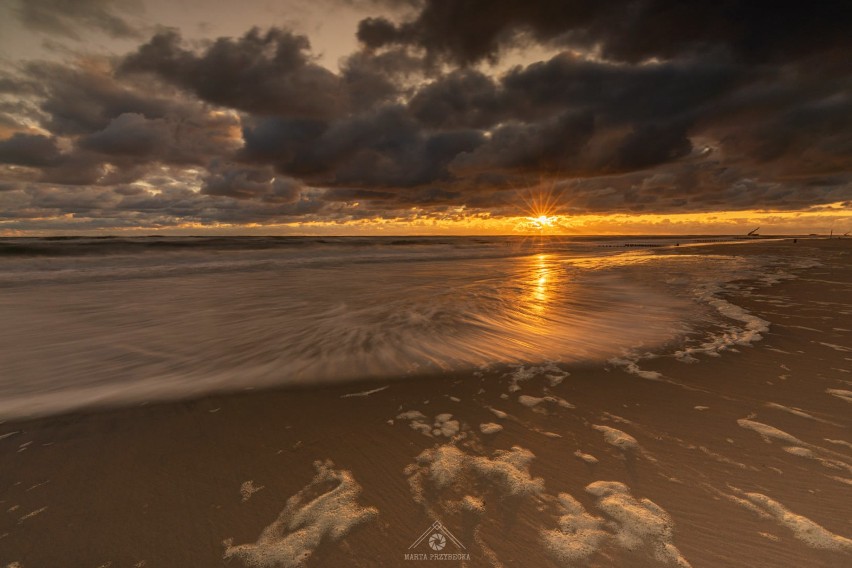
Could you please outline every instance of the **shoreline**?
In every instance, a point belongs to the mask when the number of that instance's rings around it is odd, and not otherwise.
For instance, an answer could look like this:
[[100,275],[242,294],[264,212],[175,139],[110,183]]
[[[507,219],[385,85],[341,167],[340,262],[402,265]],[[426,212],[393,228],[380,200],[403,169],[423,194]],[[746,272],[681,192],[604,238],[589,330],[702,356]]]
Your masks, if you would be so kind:
[[[648,498],[672,518],[673,534],[637,531],[651,540],[633,551],[619,546],[617,537],[604,539],[586,560],[592,565],[675,565],[676,557],[653,558],[654,543],[669,543],[693,566],[834,566],[848,559],[851,533],[849,496],[852,456],[850,441],[849,401],[831,391],[852,391],[852,304],[852,241],[801,239],[794,245],[787,240],[743,243],[736,254],[817,255],[826,262],[805,275],[764,288],[731,292],[732,302],[771,323],[763,340],[689,364],[668,356],[637,360],[640,370],[659,374],[665,381],[642,378],[615,364],[559,365],[559,373],[541,367],[518,380],[511,367],[468,373],[219,394],[181,401],[71,413],[0,424],[0,486],[10,488],[0,503],[0,564],[111,566],[242,566],[239,554],[222,543],[231,538],[234,546],[255,543],[286,506],[287,499],[308,487],[315,497],[329,482],[314,486],[314,461],[333,460],[333,471],[350,471],[358,487],[350,504],[353,511],[377,511],[342,531],[346,536],[336,540],[326,532],[310,552],[309,566],[407,566],[402,555],[438,512],[468,550],[470,566],[489,566],[494,556],[507,566],[561,566],[553,547],[542,546],[542,531],[555,530],[562,514],[557,495],[569,493],[593,516],[607,516],[595,494],[601,481],[624,483],[633,499]],[[454,483],[416,497],[411,484],[437,447],[461,447],[468,464],[474,455],[495,463],[497,451],[521,447],[535,456],[509,472],[521,482],[542,479],[522,500],[494,496],[493,478],[476,478],[474,501],[482,501],[484,513],[452,509],[447,491],[462,490]],[[774,502],[824,529],[816,547],[793,526],[779,520]],[[730,248],[715,243],[699,245],[700,255]],[[664,252],[693,255],[696,249],[682,245]],[[401,414],[421,412],[425,429]],[[500,424],[500,432],[485,434],[483,424]],[[447,434],[423,435],[445,425]],[[317,519],[336,516],[317,509]],[[629,505],[628,495],[610,494]],[[344,396],[386,387],[362,396]]]

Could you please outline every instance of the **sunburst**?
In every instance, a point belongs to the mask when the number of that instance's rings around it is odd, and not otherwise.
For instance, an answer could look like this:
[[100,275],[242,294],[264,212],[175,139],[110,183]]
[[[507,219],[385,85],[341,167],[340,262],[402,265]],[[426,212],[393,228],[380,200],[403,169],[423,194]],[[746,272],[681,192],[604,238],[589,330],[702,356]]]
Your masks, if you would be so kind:
[[525,228],[541,232],[558,228],[560,219],[557,213],[559,202],[559,195],[552,186],[541,185],[525,190],[520,194],[524,202]]

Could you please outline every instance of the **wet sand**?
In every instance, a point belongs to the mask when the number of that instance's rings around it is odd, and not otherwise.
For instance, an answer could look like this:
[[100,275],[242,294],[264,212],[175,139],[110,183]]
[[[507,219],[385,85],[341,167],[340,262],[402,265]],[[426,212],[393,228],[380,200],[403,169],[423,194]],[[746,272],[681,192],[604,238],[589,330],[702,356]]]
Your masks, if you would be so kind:
[[[637,360],[638,371],[619,363],[489,368],[481,371],[312,389],[247,392],[182,402],[74,414],[0,425],[0,566],[40,567],[211,566],[366,566],[453,565],[480,566],[843,566],[852,559],[852,240],[799,240],[679,249],[682,254],[754,254],[817,259],[821,264],[771,286],[741,286],[724,298],[771,324],[762,340],[688,363],[670,355]],[[440,552],[469,555],[469,560],[406,560],[405,553],[433,554],[426,544],[408,549],[436,519],[464,546],[449,541]]]

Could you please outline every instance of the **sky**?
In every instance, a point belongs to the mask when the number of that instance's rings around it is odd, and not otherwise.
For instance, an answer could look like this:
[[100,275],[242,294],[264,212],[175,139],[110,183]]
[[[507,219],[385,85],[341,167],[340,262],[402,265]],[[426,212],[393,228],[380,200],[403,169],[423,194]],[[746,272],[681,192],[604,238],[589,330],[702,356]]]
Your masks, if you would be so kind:
[[760,226],[763,234],[846,233],[852,225],[852,1],[799,2],[659,0],[457,0],[0,0],[0,236],[75,234],[737,234]]

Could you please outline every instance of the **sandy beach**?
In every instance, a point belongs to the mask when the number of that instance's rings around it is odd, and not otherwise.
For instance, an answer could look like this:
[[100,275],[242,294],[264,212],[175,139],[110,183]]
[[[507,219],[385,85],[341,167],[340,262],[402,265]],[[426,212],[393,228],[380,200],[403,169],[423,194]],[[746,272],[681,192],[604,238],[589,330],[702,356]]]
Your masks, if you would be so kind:
[[[852,561],[852,239],[785,240],[657,249],[654,254],[677,255],[771,256],[799,263],[776,281],[741,281],[718,294],[715,306],[746,335],[714,346],[706,342],[708,331],[695,324],[680,341],[639,356],[577,363],[495,364],[467,372],[448,372],[310,387],[257,389],[176,401],[86,410],[0,424],[0,566],[24,567],[355,566],[548,566],[839,567]],[[437,550],[417,538],[440,532]]]

